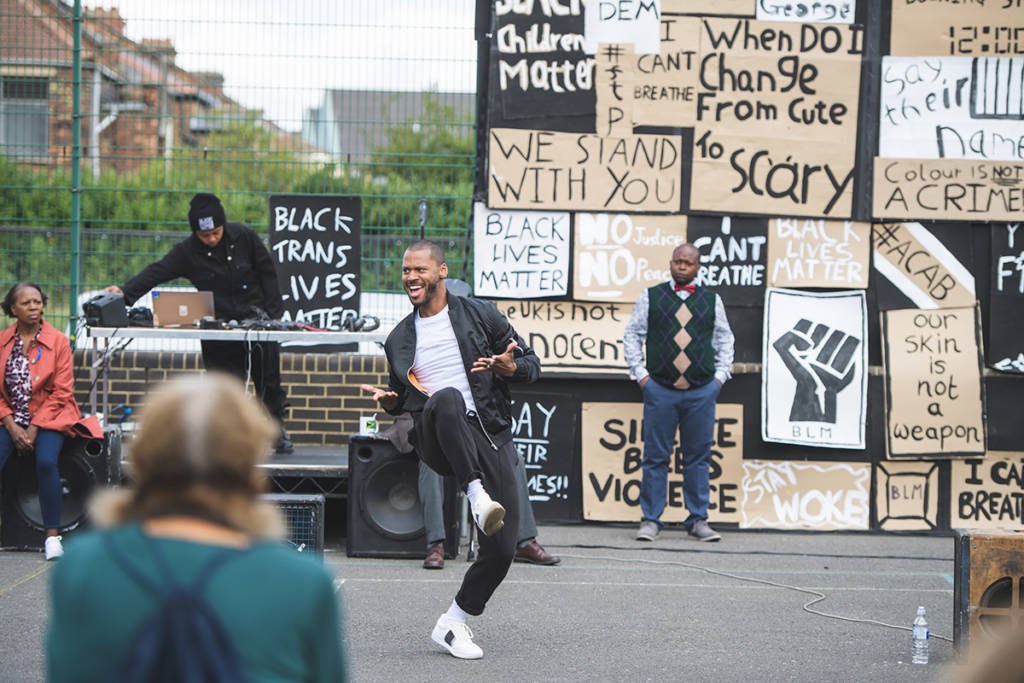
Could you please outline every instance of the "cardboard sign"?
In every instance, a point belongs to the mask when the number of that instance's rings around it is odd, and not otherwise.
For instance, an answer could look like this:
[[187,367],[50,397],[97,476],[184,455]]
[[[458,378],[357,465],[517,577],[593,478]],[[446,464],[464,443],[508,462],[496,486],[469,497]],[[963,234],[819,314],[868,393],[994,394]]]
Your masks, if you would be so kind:
[[744,461],[741,489],[741,528],[803,529],[820,531],[829,530],[867,530],[869,526],[871,465],[866,463],[829,463]]
[[875,269],[919,309],[930,309],[974,306],[976,300],[974,277],[963,263],[930,232],[919,223],[876,223],[871,227]]
[[[582,405],[582,444],[583,517],[587,520],[639,522],[641,516],[639,502],[643,455],[642,428],[643,405],[638,403],[586,403]],[[740,521],[737,500],[739,480],[741,473],[743,435],[742,404],[719,404],[716,408],[716,419],[711,456],[709,516],[713,522],[734,523]],[[669,465],[666,505],[661,522],[682,522],[690,515],[683,504],[682,473],[682,456],[677,440]]]
[[611,214],[575,213],[573,294],[576,300],[634,303],[642,290],[670,279],[669,263],[674,249],[685,242],[687,221],[685,216],[664,216],[629,214]]
[[767,255],[767,240],[765,220],[758,218],[744,218],[692,216],[689,222],[689,240],[701,252],[701,269],[695,279],[696,284],[714,289],[728,306],[759,306],[763,304]]
[[637,211],[678,212],[681,206],[681,172],[684,154],[681,137],[670,135],[639,135],[617,138],[593,135],[531,130],[491,129],[489,139],[488,206],[492,208],[589,210],[633,212]]
[[991,294],[989,303],[988,352],[986,358],[991,367],[1006,373],[1024,373],[1024,234],[1023,223],[991,224]]
[[985,2],[915,2],[908,0],[892,1],[889,55],[984,55],[1007,56],[1024,54],[1024,42],[1020,39],[1024,32],[1024,6],[1017,0],[1000,0]]
[[663,14],[685,14],[754,17],[756,0],[661,0]]
[[864,448],[867,393],[867,340],[866,297],[864,291],[817,293],[780,289],[768,289],[765,302],[762,384],[762,438],[767,441],[835,448]]
[[591,55],[597,52],[599,43],[610,43],[631,45],[636,53],[643,54],[655,54],[659,53],[660,0],[649,0],[645,2],[606,1],[586,2],[585,19],[585,51]]
[[570,301],[542,302],[538,301],[495,301],[499,310],[538,356],[546,375],[555,372],[582,373],[595,376],[603,374],[621,377],[628,375],[628,366],[623,357],[622,339],[626,325],[632,312],[632,306],[616,303],[590,303]]
[[868,285],[870,254],[870,223],[829,220],[791,217],[771,219],[768,226],[768,285],[774,287],[809,287],[855,289],[866,289]]
[[623,46],[615,44],[604,44],[596,56],[596,68],[597,76],[595,89],[596,99],[595,126],[598,135],[604,137],[622,137],[629,136],[633,133],[634,118],[633,104],[634,72],[622,68],[620,63],[628,60],[623,57],[629,54]]
[[581,498],[579,477],[574,475],[574,459],[576,426],[578,415],[578,400],[573,396],[558,394],[543,394],[525,391],[516,386],[512,402],[513,440],[518,453],[524,458],[530,502],[536,517],[549,520],[556,519],[566,520],[578,519],[578,505]]
[[359,315],[360,305],[360,276],[361,198],[329,195],[271,195],[269,199],[270,251],[277,265],[276,270],[285,308],[283,320],[303,322],[318,328],[340,328],[346,317]]
[[875,505],[879,528],[888,531],[915,531],[936,529],[938,524],[939,476],[939,465],[934,462],[880,462],[875,465],[876,481]]
[[702,25],[697,17],[663,17],[661,23],[660,52],[655,55],[645,55],[632,52],[612,53],[609,57],[615,59],[615,66],[630,77],[632,91],[623,91],[623,95],[630,98],[634,125],[669,126],[692,126],[696,120],[696,100],[698,85],[699,54],[698,49]]
[[983,221],[1021,221],[1024,217],[1024,162],[977,161],[954,159],[893,159],[875,158],[873,173],[873,216],[877,218],[904,219]]
[[1021,97],[1024,80],[1024,60],[1004,58],[929,57],[883,57],[879,131],[879,156],[891,158],[943,158],[1024,161],[1024,101]]
[[756,19],[764,21],[785,21],[807,23],[851,23],[855,20],[856,4],[855,0],[760,0],[757,4],[757,10]]
[[913,309],[882,312],[883,357],[887,414],[887,456],[892,459],[933,456],[964,456],[985,453],[984,406],[981,379],[982,361],[979,347],[980,333],[977,309],[973,307],[925,311]]
[[570,250],[570,222],[568,213],[558,212],[489,210],[481,203],[475,203],[474,210],[474,292],[479,297],[528,298],[562,296],[568,293]]
[[1020,453],[991,454],[984,459],[968,459],[951,463],[950,516],[950,528],[962,527],[984,529],[1019,529],[1024,527],[1024,454]]

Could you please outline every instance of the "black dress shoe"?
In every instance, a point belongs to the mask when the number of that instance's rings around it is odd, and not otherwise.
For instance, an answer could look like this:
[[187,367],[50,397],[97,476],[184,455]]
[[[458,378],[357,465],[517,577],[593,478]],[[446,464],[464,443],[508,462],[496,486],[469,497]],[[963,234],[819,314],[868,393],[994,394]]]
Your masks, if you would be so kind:
[[280,435],[274,446],[275,453],[280,454],[290,454],[294,452],[294,445],[283,425],[280,430]]
[[517,562],[521,562],[549,566],[556,565],[560,562],[560,558],[547,553],[541,545],[534,540],[522,547],[517,548],[514,559]]
[[444,569],[444,548],[443,543],[434,543],[428,547],[427,554],[422,566],[425,569]]

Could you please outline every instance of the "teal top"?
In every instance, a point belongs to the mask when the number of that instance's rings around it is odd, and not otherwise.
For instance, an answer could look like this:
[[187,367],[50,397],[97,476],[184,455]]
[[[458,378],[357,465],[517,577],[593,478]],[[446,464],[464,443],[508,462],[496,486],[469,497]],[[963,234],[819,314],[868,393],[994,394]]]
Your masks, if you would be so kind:
[[[332,682],[348,680],[347,663],[342,638],[339,600],[334,591],[332,577],[317,559],[277,543],[260,542],[224,563],[210,579],[204,595],[233,640],[251,682]],[[139,627],[152,615],[160,599],[140,586],[121,569],[105,546],[101,532],[92,532],[70,540],[51,577],[51,611],[47,641],[47,679],[50,683],[108,681]],[[179,583],[192,584],[201,568],[224,547],[159,537],[157,539]],[[137,522],[113,529],[114,543],[146,577],[158,581],[160,572]]]

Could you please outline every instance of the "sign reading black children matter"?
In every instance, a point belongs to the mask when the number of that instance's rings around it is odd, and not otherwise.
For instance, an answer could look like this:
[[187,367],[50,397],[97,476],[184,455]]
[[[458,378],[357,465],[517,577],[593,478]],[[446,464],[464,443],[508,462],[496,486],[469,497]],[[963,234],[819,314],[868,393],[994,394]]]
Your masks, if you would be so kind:
[[340,329],[345,318],[358,315],[360,304],[360,267],[361,197],[323,195],[272,195],[269,199],[270,223],[270,248],[277,267],[278,280],[285,308],[283,320],[301,322],[318,328]]

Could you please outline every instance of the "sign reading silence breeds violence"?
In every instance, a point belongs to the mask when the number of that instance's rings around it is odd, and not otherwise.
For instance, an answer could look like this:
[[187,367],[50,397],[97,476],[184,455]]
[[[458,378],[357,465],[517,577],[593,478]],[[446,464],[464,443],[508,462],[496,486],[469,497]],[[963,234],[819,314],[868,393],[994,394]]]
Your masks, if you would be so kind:
[[980,334],[977,307],[926,311],[914,309],[885,311],[882,316],[883,356],[885,375],[887,418],[887,454],[889,458],[918,458],[924,456],[960,456],[986,453],[982,382],[982,362],[979,345]]

